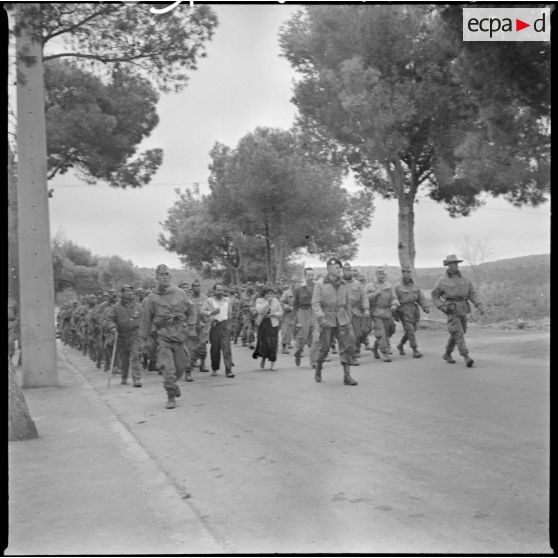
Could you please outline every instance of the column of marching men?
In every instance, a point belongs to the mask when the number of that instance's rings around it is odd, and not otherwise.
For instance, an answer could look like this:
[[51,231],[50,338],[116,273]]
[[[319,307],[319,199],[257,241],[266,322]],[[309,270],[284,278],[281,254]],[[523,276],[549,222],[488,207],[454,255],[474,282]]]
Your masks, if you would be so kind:
[[[283,279],[278,285],[249,282],[240,286],[228,286],[218,283],[206,294],[202,294],[200,282],[173,284],[169,269],[163,263],[156,268],[156,286],[150,291],[125,285],[97,296],[93,294],[63,305],[57,315],[57,325],[61,342],[90,357],[99,369],[119,375],[121,384],[142,388],[142,374],[147,371],[161,374],[167,398],[166,408],[173,409],[180,394],[179,380],[193,382],[192,369],[218,376],[222,359],[225,378],[235,378],[231,344],[247,349],[263,370],[269,362],[270,370],[276,370],[278,355],[292,355],[296,367],[300,368],[306,347],[316,383],[322,382],[323,363],[330,360],[329,353],[339,354],[344,385],[355,386],[358,382],[351,376],[351,368],[358,366],[363,349],[372,351],[375,358],[387,363],[393,358],[392,341],[398,321],[404,333],[396,344],[398,355],[404,356],[407,342],[415,359],[423,356],[418,347],[417,332],[421,311],[428,313],[430,308],[422,289],[415,284],[411,267],[401,267],[401,279],[394,285],[388,282],[386,270],[378,266],[372,282],[350,264],[331,257],[324,275],[316,278],[312,268],[304,268],[304,278]],[[451,254],[442,262],[446,269],[431,294],[432,304],[446,314],[449,338],[442,358],[449,364],[455,364],[452,353],[456,346],[467,367],[474,366],[464,339],[471,302],[483,314],[483,306],[472,283],[461,275],[458,265],[462,260]]]

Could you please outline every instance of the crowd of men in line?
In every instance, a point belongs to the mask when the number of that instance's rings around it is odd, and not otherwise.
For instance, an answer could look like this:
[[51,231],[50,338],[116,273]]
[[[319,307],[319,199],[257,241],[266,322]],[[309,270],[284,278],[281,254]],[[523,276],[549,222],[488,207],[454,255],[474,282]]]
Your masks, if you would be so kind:
[[[177,381],[183,376],[187,382],[193,381],[192,369],[195,365],[202,372],[209,372],[206,363],[209,342],[212,375],[217,375],[222,354],[226,377],[234,379],[231,343],[254,349],[258,328],[256,302],[269,285],[249,282],[239,287],[216,284],[208,295],[202,294],[200,280],[173,286],[167,266],[161,264],[156,271],[157,285],[149,292],[126,285],[97,296],[92,294],[62,306],[57,316],[58,331],[62,342],[90,357],[98,368],[120,374],[122,384],[127,384],[129,374],[135,387],[141,387],[142,369],[157,371],[163,376],[163,384],[168,397],[166,408],[174,408],[181,394]],[[282,309],[280,326],[281,352],[288,355],[294,347],[294,363],[299,367],[306,346],[316,382],[322,382],[322,367],[330,352],[339,353],[346,385],[357,385],[350,372],[350,367],[357,366],[363,348],[371,350],[376,358],[390,363],[392,354],[391,339],[396,330],[395,321],[401,322],[403,334],[396,347],[400,355],[405,355],[404,346],[408,341],[414,358],[421,358],[416,335],[421,312],[429,313],[430,309],[423,292],[415,283],[411,267],[402,267],[400,281],[393,285],[387,281],[387,273],[383,267],[377,268],[374,281],[369,281],[357,270],[335,258],[330,258],[325,276],[315,278],[313,268],[304,269],[304,279],[285,280],[273,288]],[[447,315],[449,339],[442,359],[454,365],[452,353],[456,345],[468,368],[474,365],[464,340],[471,301],[482,313],[483,307],[471,282],[461,275],[457,265],[462,261],[450,254],[443,262],[448,270],[438,281],[431,295],[433,304]]]

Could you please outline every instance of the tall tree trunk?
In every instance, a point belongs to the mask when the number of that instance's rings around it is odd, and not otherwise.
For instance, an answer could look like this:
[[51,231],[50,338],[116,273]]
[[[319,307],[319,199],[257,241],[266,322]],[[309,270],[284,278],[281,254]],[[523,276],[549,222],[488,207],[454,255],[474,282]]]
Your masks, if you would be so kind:
[[17,147],[18,151],[17,172],[17,206],[19,258],[21,339],[22,355],[23,387],[59,386],[56,356],[54,302],[54,294],[48,206],[47,178],[46,130],[44,104],[44,87],[42,53],[41,45],[31,33],[22,17],[24,5],[18,5],[16,15],[21,28],[16,37],[17,67]]
[[405,176],[400,159],[396,160],[394,166],[391,176],[397,196],[398,202],[398,249],[399,261],[401,266],[410,266],[414,271],[414,264],[416,252],[414,238],[414,207],[415,187],[413,184],[410,192],[407,192],[405,186]]

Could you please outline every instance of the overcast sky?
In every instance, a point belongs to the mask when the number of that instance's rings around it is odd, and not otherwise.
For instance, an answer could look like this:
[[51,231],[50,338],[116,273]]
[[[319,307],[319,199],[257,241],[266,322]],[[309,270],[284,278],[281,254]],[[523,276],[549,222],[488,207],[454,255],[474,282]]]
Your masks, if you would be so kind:
[[[295,75],[287,61],[279,56],[278,29],[297,8],[292,6],[277,5],[213,5],[220,22],[209,48],[207,58],[200,61],[197,72],[192,73],[189,86],[181,93],[162,95],[158,107],[160,124],[139,149],[161,147],[164,151],[164,161],[150,185],[138,190],[119,190],[100,185],[87,186],[69,173],[54,180],[54,195],[50,200],[51,235],[60,234],[100,256],[116,254],[141,267],[154,267],[160,263],[181,267],[177,256],[166,251],[156,243],[168,210],[177,198],[175,189],[199,183],[202,191],[207,187],[209,151],[216,141],[235,147],[240,138],[259,126],[290,127],[295,117],[295,107],[290,101]],[[550,252],[550,204],[535,208],[517,209],[502,199],[491,199],[470,217],[451,219],[440,205],[427,199],[417,203],[415,233],[417,250],[416,267],[440,266],[446,254],[462,252],[464,243],[482,245],[490,260]],[[398,265],[397,240],[397,202],[377,199],[372,227],[361,235],[359,253],[353,263],[357,265]],[[311,258],[303,258],[306,263],[316,266],[319,262]],[[189,9],[186,3],[175,9]]]

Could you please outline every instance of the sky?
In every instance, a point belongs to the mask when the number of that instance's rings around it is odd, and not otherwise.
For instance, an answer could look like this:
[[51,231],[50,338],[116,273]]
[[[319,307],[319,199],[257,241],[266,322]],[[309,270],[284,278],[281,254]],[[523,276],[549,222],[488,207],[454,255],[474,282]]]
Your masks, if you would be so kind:
[[[298,8],[291,5],[212,5],[220,21],[213,39],[208,45],[206,58],[200,60],[197,71],[191,74],[189,85],[182,92],[162,95],[158,105],[159,125],[138,149],[161,147],[164,152],[163,163],[150,184],[140,189],[117,190],[101,184],[89,186],[70,173],[56,178],[50,183],[55,192],[49,202],[51,236],[59,234],[99,256],[118,255],[140,267],[154,267],[162,262],[174,268],[182,267],[176,254],[165,251],[157,242],[169,209],[178,198],[176,190],[199,184],[201,192],[207,191],[209,152],[216,141],[234,148],[241,138],[259,126],[289,128],[294,122],[296,108],[291,102],[292,86],[296,76],[286,59],[281,57],[278,41],[278,29]],[[416,267],[438,267],[447,254],[483,251],[486,261],[550,252],[550,202],[538,207],[515,208],[503,199],[488,198],[485,205],[466,218],[451,218],[441,205],[427,199],[420,200],[415,209]],[[371,227],[360,235],[358,256],[351,262],[355,265],[398,265],[397,202],[377,198]],[[303,256],[299,261],[312,265],[321,265],[318,259]],[[346,185],[350,191],[357,187],[349,180]],[[178,9],[189,9],[185,2]]]

